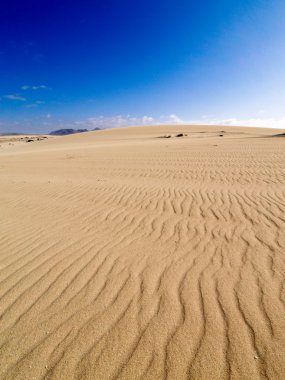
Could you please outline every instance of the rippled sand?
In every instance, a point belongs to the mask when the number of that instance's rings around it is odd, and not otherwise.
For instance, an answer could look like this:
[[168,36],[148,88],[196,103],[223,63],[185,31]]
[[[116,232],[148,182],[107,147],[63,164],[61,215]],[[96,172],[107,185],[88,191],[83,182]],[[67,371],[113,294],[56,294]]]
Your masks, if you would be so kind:
[[[158,127],[139,127],[88,133],[17,145],[0,152],[0,379],[20,379],[170,379],[220,380],[225,379],[285,379],[285,136],[271,137],[282,130],[196,126],[162,126]],[[175,137],[179,132],[188,136]]]

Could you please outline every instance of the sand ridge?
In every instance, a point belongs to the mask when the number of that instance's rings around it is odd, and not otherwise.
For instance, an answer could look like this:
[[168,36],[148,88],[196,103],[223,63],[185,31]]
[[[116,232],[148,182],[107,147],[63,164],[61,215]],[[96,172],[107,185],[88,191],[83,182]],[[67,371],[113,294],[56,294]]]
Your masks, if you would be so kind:
[[[251,128],[210,126],[158,126],[117,129],[85,133],[15,146],[0,152],[0,359],[0,379],[281,379],[285,378],[285,293],[284,284],[285,262],[285,137],[271,137],[285,131]],[[179,132],[188,136],[175,137]]]

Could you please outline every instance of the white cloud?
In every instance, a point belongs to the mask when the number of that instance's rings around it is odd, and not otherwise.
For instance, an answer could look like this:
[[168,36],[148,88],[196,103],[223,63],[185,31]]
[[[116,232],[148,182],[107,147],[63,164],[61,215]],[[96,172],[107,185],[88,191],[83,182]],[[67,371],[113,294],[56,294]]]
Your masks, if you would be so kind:
[[143,116],[142,120],[143,124],[146,124],[154,122],[154,118],[150,116]]
[[43,85],[39,85],[41,86],[32,86],[31,88],[32,90],[47,89],[47,86]]
[[23,90],[37,90],[44,89],[48,89],[48,87],[44,85],[34,86],[24,85],[20,88]]
[[26,105],[27,108],[34,108],[40,106],[38,105],[42,105],[46,103],[43,101],[38,100],[34,102],[34,103]]
[[181,118],[181,117],[176,114],[173,113],[168,115],[163,115],[159,117],[159,118],[155,120],[155,124],[186,124],[187,122]]
[[18,94],[13,94],[9,95],[5,95],[4,98],[11,100],[22,101],[27,101],[25,100],[27,99],[22,96]]
[[102,116],[90,118],[82,121],[75,121],[74,124],[83,128],[91,129],[98,128],[104,129],[107,128],[116,128],[129,126],[136,125],[142,125],[153,124],[155,121],[153,117],[146,115],[142,117],[137,117],[129,115],[124,116],[122,115],[115,115],[117,116],[105,117]]
[[[285,128],[285,118],[275,119],[273,118],[269,119],[250,118],[246,119],[230,118],[216,118],[210,115],[202,117],[199,119],[183,119],[179,116],[173,113],[172,114],[155,117],[146,115],[142,116],[123,115],[109,116],[110,117],[100,116],[92,117],[84,120],[74,121],[56,120],[52,123],[48,123],[45,125],[56,126],[54,129],[68,128],[92,130],[96,128],[104,129],[109,128],[120,128],[130,126],[157,125],[173,124],[177,125],[181,124],[186,125],[209,125],[232,126],[249,126],[264,127]],[[53,116],[50,114],[45,114],[45,122]]]
[[245,119],[233,118],[222,119],[216,118],[208,118],[206,117],[199,120],[192,120],[187,123],[194,124],[214,125],[231,126],[246,126],[259,127],[278,128],[285,129],[285,117],[281,118],[249,118]]
[[176,123],[174,124],[184,123],[184,122],[180,117],[175,114],[171,114],[169,115],[168,116],[169,122]]

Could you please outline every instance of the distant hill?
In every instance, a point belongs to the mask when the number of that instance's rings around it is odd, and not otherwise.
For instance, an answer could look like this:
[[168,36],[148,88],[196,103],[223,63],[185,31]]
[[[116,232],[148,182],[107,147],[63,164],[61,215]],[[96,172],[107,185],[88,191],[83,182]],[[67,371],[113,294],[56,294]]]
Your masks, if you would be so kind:
[[61,129],[50,132],[49,135],[55,135],[60,136],[74,134],[78,133],[89,132],[89,130],[87,129],[73,129],[69,128],[71,129]]
[[[49,135],[54,135],[61,136],[73,134],[86,132],[90,132],[89,131],[88,129],[76,129],[69,128],[65,129],[61,129],[50,132]],[[98,127],[97,127],[92,130],[93,131],[97,131],[102,129]]]

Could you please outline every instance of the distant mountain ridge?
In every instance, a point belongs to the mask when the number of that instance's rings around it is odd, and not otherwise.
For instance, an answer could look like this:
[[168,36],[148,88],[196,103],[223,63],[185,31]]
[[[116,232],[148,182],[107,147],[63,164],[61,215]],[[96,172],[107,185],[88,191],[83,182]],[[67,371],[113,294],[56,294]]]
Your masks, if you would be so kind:
[[87,132],[89,131],[86,129],[77,129],[66,128],[68,129],[63,129],[55,130],[50,132],[49,135],[55,135],[59,136],[73,134]]
[[[53,131],[52,131],[48,134],[51,135],[61,136],[73,134],[80,133],[89,132],[89,130],[87,129],[80,129],[64,128],[66,129],[61,129]],[[92,130],[94,131],[101,130],[101,128],[96,128]]]

